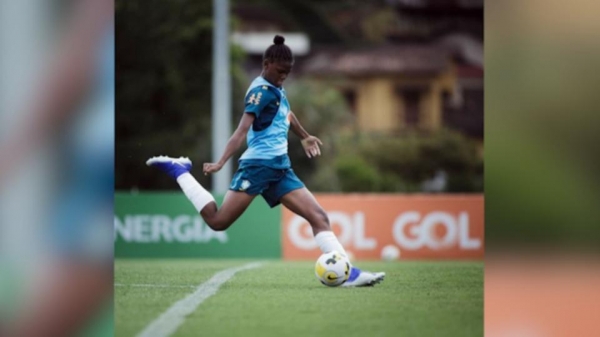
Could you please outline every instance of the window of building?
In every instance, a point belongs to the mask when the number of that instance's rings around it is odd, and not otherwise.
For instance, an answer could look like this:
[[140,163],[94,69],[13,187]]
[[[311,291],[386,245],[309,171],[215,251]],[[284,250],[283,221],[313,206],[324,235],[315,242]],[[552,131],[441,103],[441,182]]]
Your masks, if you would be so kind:
[[342,93],[346,101],[352,112],[352,113],[356,114],[356,108],[357,110],[356,103],[356,91],[353,89],[346,89],[342,91]]
[[404,89],[402,93],[404,105],[404,120],[406,125],[411,126],[415,126],[419,124],[420,105],[421,91],[417,89]]
[[462,100],[462,104],[458,105],[452,103],[452,95],[446,93],[443,97],[443,121],[444,125],[453,129],[460,131],[469,136],[477,138],[483,138],[483,102],[484,93],[482,87],[467,87],[462,90],[461,94]]

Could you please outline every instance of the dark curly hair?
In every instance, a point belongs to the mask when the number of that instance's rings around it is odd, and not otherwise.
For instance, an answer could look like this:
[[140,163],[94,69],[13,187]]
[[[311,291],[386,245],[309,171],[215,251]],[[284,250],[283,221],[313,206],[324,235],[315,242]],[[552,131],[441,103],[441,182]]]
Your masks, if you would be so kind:
[[289,62],[293,63],[294,59],[293,55],[289,47],[284,44],[285,38],[282,36],[276,35],[273,40],[274,44],[268,47],[265,51],[263,55],[263,61],[267,60],[270,62]]

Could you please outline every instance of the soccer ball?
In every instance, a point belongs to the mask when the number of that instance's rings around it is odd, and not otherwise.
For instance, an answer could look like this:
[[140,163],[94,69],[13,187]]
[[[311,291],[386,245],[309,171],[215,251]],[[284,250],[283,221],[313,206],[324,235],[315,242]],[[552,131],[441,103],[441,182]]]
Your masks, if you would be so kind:
[[381,259],[385,261],[392,261],[397,260],[400,256],[400,251],[396,246],[392,245],[387,245],[382,249],[381,254]]
[[341,285],[348,279],[350,271],[350,264],[349,260],[337,251],[331,251],[320,256],[317,261],[315,267],[315,273],[318,280],[323,284],[327,286],[334,287]]

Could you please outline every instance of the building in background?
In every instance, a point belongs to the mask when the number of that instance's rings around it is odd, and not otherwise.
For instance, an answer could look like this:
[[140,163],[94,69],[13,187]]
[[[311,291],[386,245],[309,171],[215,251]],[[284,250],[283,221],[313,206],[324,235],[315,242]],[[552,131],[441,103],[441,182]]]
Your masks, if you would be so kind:
[[409,128],[416,128],[424,130],[438,130],[443,124],[442,107],[442,100],[445,95],[450,97],[456,90],[457,72],[450,53],[440,46],[432,45],[399,44],[359,50],[343,48],[316,51],[304,66],[305,73],[336,85],[340,87],[356,115],[359,128],[364,131],[397,131]]
[[378,4],[313,2],[305,6],[304,10],[314,10],[314,27],[306,28],[288,19],[284,8],[238,5],[232,10],[241,23],[233,39],[250,55],[244,69],[251,78],[259,74],[262,51],[269,45],[275,32],[283,33],[296,56],[296,64],[293,74],[298,77],[307,77],[330,84],[341,91],[355,115],[358,130],[373,132],[401,132],[407,130],[435,131],[445,127],[456,130],[481,142],[483,138],[483,0],[451,0],[437,1],[415,0],[390,0]]

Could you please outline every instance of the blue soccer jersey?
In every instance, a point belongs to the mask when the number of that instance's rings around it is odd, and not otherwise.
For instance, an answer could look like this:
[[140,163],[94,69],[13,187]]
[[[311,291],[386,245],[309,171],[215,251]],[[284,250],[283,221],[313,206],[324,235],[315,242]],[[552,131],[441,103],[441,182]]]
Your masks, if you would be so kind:
[[251,84],[246,94],[245,101],[245,113],[255,114],[255,119],[247,135],[247,142],[248,148],[243,154],[239,161],[239,166],[230,185],[230,191],[242,192],[252,195],[261,194],[270,207],[276,207],[280,202],[281,198],[290,192],[304,187],[303,183],[295,174],[291,168],[291,164],[287,153],[288,147],[287,139],[290,123],[289,119],[290,113],[290,107],[284,89],[275,87],[259,75]]
[[278,88],[266,81],[263,77],[258,76],[251,84],[246,94],[245,101],[245,113],[250,113],[255,115],[255,119],[247,135],[247,142],[248,148],[240,158],[241,162],[259,162],[263,163],[272,161],[275,166],[285,166],[289,167],[289,159],[287,155],[288,147],[287,138],[288,138],[290,106],[283,88]]

